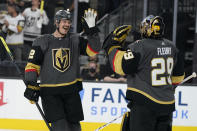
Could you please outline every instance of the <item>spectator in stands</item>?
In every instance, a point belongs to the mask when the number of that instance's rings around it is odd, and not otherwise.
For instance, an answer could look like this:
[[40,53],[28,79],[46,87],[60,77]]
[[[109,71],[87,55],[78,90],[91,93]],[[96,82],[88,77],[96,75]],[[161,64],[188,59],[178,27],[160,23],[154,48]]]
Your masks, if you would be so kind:
[[24,44],[25,48],[24,53],[24,59],[27,60],[27,55],[28,55],[31,48],[32,44],[35,39],[36,38],[41,35],[41,32],[42,24],[45,25],[47,25],[49,21],[48,17],[47,16],[45,11],[44,10],[40,10],[40,0],[32,0],[32,7],[29,7],[24,10],[23,15],[25,18],[24,36]]
[[16,0],[7,0],[7,3],[10,4],[17,4]]
[[88,62],[88,64],[82,69],[82,73],[81,73],[83,80],[89,80],[96,81],[100,81],[101,79],[100,71],[98,62],[98,58],[96,57],[89,57]]
[[15,59],[17,60],[21,60],[22,56],[22,52],[23,42],[24,41],[23,38],[24,19],[24,17],[19,13],[19,9],[17,5],[15,4],[9,4],[8,2],[8,15],[5,16],[4,23],[2,24],[4,24],[2,28],[3,32],[7,32],[6,41],[10,49],[13,53]]
[[25,3],[27,3],[28,1],[25,2],[25,0],[7,0],[7,3],[10,4],[14,4],[18,6],[21,13],[23,11],[25,7]]
[[26,7],[25,5],[25,1],[24,0],[20,0],[18,3],[18,7],[19,6],[21,12],[23,12]]

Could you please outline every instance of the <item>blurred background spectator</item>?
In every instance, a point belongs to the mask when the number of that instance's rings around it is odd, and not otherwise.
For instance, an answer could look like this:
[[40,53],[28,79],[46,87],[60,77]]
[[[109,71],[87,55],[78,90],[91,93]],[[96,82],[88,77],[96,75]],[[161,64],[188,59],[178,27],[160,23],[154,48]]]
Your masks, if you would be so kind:
[[83,66],[81,70],[82,70],[81,73],[81,75],[84,81],[85,80],[100,81],[101,79],[100,70],[99,66],[100,67],[98,63],[98,59],[97,56],[92,56],[94,57],[89,57],[88,62],[88,64]]
[[7,0],[7,3],[10,4],[17,4],[16,0]]
[[[196,47],[195,32],[197,17],[196,13],[197,1],[195,0],[178,0],[176,5],[174,5],[175,0],[153,0],[149,1],[141,0],[75,0],[44,0],[44,9],[49,19],[48,25],[42,25],[41,31],[39,35],[48,34],[52,33],[55,29],[54,24],[54,15],[57,10],[62,9],[69,9],[73,15],[73,19],[72,28],[75,28],[78,33],[82,31],[81,24],[81,18],[85,9],[92,8],[96,9],[98,13],[97,21],[97,25],[100,31],[101,42],[103,42],[106,36],[115,28],[120,25],[127,24],[132,25],[132,30],[128,37],[125,45],[125,49],[127,44],[136,40],[140,39],[139,28],[140,23],[142,19],[146,16],[151,14],[155,15],[159,15],[164,18],[165,26],[165,37],[175,42],[181,53],[180,57],[184,60],[185,66],[185,70],[186,76],[190,75],[194,71],[196,71],[196,56],[194,55],[196,51]],[[7,40],[10,36],[10,32],[9,30],[2,32],[3,26],[5,29],[6,23],[11,23],[10,21],[4,22],[5,18],[9,15],[7,15],[7,5],[8,3],[16,5],[19,7],[16,12],[20,13],[21,12],[26,12],[23,10],[34,8],[33,2],[38,0],[0,0],[0,26],[1,36],[4,35]],[[110,78],[116,79],[118,81],[123,82],[122,77],[112,73],[112,70],[106,68],[107,60],[104,51],[100,51],[97,57],[98,61],[96,62],[99,67],[100,71],[101,81],[114,81]],[[11,63],[7,59],[0,64],[0,77],[11,76],[17,76],[15,69]],[[81,68],[88,67],[90,62],[86,56],[82,56],[79,58],[81,63]],[[19,61],[20,57],[17,61],[17,64],[23,69],[26,63],[26,59],[23,59]],[[29,42],[31,46],[31,41],[26,41],[26,36],[25,38],[24,46],[28,45]],[[22,52],[26,54],[24,58],[27,58],[27,53],[24,52],[29,50],[25,47],[26,50]],[[40,0],[38,5],[36,6],[37,10],[40,8]],[[177,17],[177,22],[174,24],[175,17]],[[175,6],[177,6],[177,10],[173,10]],[[22,34],[23,30],[21,33],[14,33],[18,35]],[[12,73],[4,73],[9,70]],[[24,29],[25,33],[30,31],[25,31],[27,26]],[[31,14],[27,13],[25,17]],[[36,31],[40,32],[38,27]],[[186,82],[191,84],[191,81]],[[31,22],[26,22],[26,26],[27,24]],[[16,53],[12,50],[13,54]],[[20,55],[20,50],[18,51]],[[76,2],[78,5],[77,7]]]
[[23,60],[27,60],[29,52],[31,48],[33,41],[39,36],[41,36],[41,33],[42,25],[47,25],[49,21],[49,20],[46,14],[45,10],[40,10],[40,0],[32,0],[32,6],[27,8],[23,11],[23,15],[25,18],[24,36],[24,45],[23,56]]
[[5,16],[3,25],[2,30],[4,33],[5,31],[7,35],[6,37],[6,41],[10,49],[13,53],[15,60],[20,61],[22,60],[22,52],[23,44],[24,40],[23,35],[24,22],[24,18],[20,13],[19,8],[16,4],[10,3],[8,5],[7,3],[8,14],[6,15]]

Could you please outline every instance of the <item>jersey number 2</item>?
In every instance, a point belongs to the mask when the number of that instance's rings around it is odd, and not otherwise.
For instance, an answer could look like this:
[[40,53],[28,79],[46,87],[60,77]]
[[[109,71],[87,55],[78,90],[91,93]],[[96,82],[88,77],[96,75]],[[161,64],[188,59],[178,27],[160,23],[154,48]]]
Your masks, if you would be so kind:
[[[170,84],[172,83],[171,80],[170,76],[171,76],[172,71],[173,67],[173,64],[174,62],[172,57],[168,57],[167,59],[161,58],[154,58],[151,62],[151,66],[154,67],[158,67],[154,69],[153,69],[151,73],[152,81],[152,86],[158,86]],[[168,77],[165,77],[167,76],[163,74],[168,74]]]

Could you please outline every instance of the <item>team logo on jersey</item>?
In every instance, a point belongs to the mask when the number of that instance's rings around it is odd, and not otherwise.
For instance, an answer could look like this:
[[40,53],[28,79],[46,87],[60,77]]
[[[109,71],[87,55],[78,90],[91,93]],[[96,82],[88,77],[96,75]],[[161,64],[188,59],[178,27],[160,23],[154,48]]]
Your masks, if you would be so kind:
[[62,72],[66,71],[70,65],[70,50],[67,48],[60,48],[58,49],[53,49],[52,51],[53,63],[53,67],[59,71]]

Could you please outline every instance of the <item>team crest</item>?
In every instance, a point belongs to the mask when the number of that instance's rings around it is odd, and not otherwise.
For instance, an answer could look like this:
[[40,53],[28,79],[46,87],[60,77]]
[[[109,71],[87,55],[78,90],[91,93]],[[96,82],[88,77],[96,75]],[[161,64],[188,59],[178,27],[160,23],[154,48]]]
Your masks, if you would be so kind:
[[58,49],[53,49],[52,51],[53,63],[53,67],[59,71],[62,72],[66,71],[70,65],[70,50],[67,48],[60,48]]

